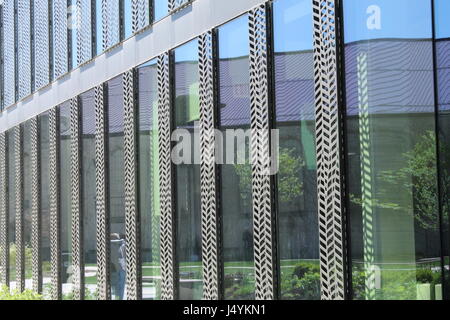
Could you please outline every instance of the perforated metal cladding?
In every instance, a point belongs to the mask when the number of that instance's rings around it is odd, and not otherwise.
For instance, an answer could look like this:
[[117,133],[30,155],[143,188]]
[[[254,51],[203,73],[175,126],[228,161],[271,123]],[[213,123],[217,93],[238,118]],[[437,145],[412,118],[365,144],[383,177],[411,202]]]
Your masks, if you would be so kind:
[[3,83],[4,107],[14,104],[16,100],[15,73],[15,29],[14,24],[15,16],[14,12],[15,8],[14,0],[4,0],[2,12],[3,12]]
[[80,65],[86,62],[92,58],[92,14],[91,9],[92,7],[91,0],[77,0],[77,25],[76,23],[77,31],[77,63]]
[[17,1],[18,11],[18,23],[17,27],[18,31],[18,99],[28,96],[31,92],[31,55],[31,14],[30,1],[20,0],[22,1]]
[[218,259],[217,210],[216,201],[217,197],[216,186],[215,138],[215,124],[214,71],[213,42],[213,31],[209,31],[199,37],[199,73],[200,81],[199,85],[200,117],[200,173],[201,195],[202,237],[203,288],[203,297],[207,300],[215,300],[219,299],[219,271]]
[[132,0],[132,29],[133,33],[134,33],[146,27],[150,22],[150,2],[147,0]]
[[316,130],[317,176],[320,260],[321,292],[321,298],[327,300],[339,300],[344,299],[344,259],[343,234],[341,180],[340,154],[341,150],[339,135],[340,126],[338,104],[338,90],[336,36],[336,4],[334,0],[313,0],[314,42],[314,64],[315,84]]
[[70,177],[71,191],[72,235],[72,266],[73,288],[74,300],[79,300],[83,298],[84,280],[84,268],[83,257],[82,234],[81,198],[81,156],[80,147],[81,143],[80,138],[80,128],[81,122],[79,101],[77,97],[72,99],[71,100],[70,109],[70,120],[71,152],[70,157],[71,161],[70,166]]
[[270,174],[271,161],[270,152],[270,126],[268,57],[267,12],[266,5],[264,4],[252,9],[249,13],[250,57],[250,87],[251,109],[251,150],[252,172],[252,196],[254,236],[255,284],[255,298],[261,300],[267,300],[274,299],[274,258],[272,214],[272,202],[271,191],[273,186]]
[[164,300],[170,300],[174,299],[174,237],[172,197],[173,199],[172,178],[171,143],[171,110],[170,87],[169,62],[169,54],[166,53],[158,57],[158,117],[159,139],[159,162],[160,184],[161,227],[160,238],[161,252],[161,273],[162,277],[161,292],[161,298]]
[[37,117],[30,119],[31,143],[31,220],[31,239],[32,261],[32,289],[36,292],[41,292],[42,288],[41,267],[41,253],[40,248],[41,240],[41,204],[40,197],[41,193],[40,191],[41,187],[40,178],[40,140],[39,121]]
[[53,0],[53,39],[54,61],[54,77],[58,78],[68,72],[68,64],[69,60],[68,51],[68,29],[67,6],[67,0]]
[[127,260],[126,267],[126,284],[127,300],[133,300],[141,299],[142,294],[141,285],[140,236],[138,202],[137,173],[137,109],[135,95],[135,90],[136,86],[135,81],[134,68],[123,74],[124,122],[124,169],[125,191],[125,221],[126,243],[126,256]]
[[49,50],[50,45],[49,40],[49,13],[48,6],[49,8],[48,0],[34,0],[34,35],[35,39],[34,43],[35,49],[34,53],[35,73],[35,89],[37,90],[48,84],[50,79],[50,54]]
[[102,8],[103,42],[103,50],[106,50],[111,47],[120,42],[120,4],[119,0],[102,0]]
[[9,221],[8,198],[8,158],[6,153],[7,151],[7,141],[5,131],[0,134],[0,280],[2,285],[9,285],[9,249],[8,226]]
[[109,220],[107,194],[107,186],[106,147],[106,126],[105,97],[105,89],[103,84],[95,87],[95,121],[96,125],[95,134],[95,160],[96,182],[96,203],[97,233],[96,237],[97,245],[97,282],[99,293],[98,298],[101,300],[109,300],[111,296],[109,276]]
[[175,11],[181,7],[192,1],[193,0],[169,0],[169,12]]
[[19,125],[14,128],[15,142],[14,146],[15,158],[15,213],[15,235],[16,257],[16,288],[22,292],[25,288],[24,244],[24,232],[23,223],[24,219],[23,200],[24,196],[23,191],[23,155],[22,151],[23,139],[23,129],[22,125]]
[[51,282],[50,295],[51,299],[56,300],[61,298],[61,280],[60,276],[61,268],[61,259],[60,254],[61,250],[60,235],[60,193],[59,156],[59,112],[56,106],[49,110],[49,171],[50,179],[49,183],[50,209],[50,252],[51,274]]

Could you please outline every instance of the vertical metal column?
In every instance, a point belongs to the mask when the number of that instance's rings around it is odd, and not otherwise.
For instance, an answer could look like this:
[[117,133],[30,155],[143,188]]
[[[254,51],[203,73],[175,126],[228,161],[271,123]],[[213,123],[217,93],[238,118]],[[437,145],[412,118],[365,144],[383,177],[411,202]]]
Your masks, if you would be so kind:
[[15,13],[14,15],[15,7],[15,0],[4,0],[2,9],[3,17],[3,98],[4,108],[9,106],[15,103],[15,59]]
[[31,141],[31,210],[31,238],[32,260],[32,289],[36,292],[42,292],[42,278],[41,255],[40,247],[41,241],[41,201],[40,197],[41,195],[40,152],[40,129],[38,116],[30,119]]
[[98,267],[97,276],[99,295],[99,300],[109,300],[111,297],[109,275],[109,247],[109,220],[107,190],[107,168],[106,164],[107,154],[107,137],[106,133],[107,125],[107,114],[105,108],[106,103],[105,92],[105,86],[103,84],[95,87],[95,114],[96,122],[95,145],[96,188],[96,201],[97,233],[96,237],[97,245],[97,263]]
[[169,0],[169,4],[168,2],[169,8],[169,12],[172,12],[185,5],[190,2],[192,1],[190,0]]
[[31,48],[31,2],[22,0],[17,2],[18,8],[18,20],[19,22],[17,26],[18,32],[18,56],[17,54],[18,62],[18,100],[27,96],[31,93]]
[[0,277],[0,283],[9,286],[9,236],[8,231],[9,217],[8,194],[8,168],[7,145],[7,136],[5,132],[1,132],[0,135]]
[[127,259],[126,268],[126,291],[128,300],[140,300],[142,295],[141,285],[140,232],[140,219],[138,201],[138,195],[139,195],[137,183],[138,182],[137,173],[138,164],[137,153],[138,144],[137,137],[137,116],[136,93],[136,80],[134,68],[123,74],[124,120],[124,170],[125,192],[125,221],[126,243],[126,255]]
[[338,99],[337,53],[336,42],[337,37],[336,26],[336,0],[313,0],[314,56],[316,123],[317,177],[320,260],[321,290],[321,298],[325,300],[339,300],[344,299],[344,272],[343,223],[342,214],[343,210],[341,159],[340,126]]
[[71,145],[70,166],[71,188],[72,231],[72,255],[73,277],[73,288],[74,300],[79,300],[84,298],[84,274],[82,224],[83,226],[81,211],[81,200],[82,196],[81,189],[81,179],[82,175],[81,168],[81,140],[80,135],[81,121],[79,99],[80,98],[76,97],[71,99],[70,124]]
[[54,78],[56,79],[67,73],[69,68],[68,37],[68,30],[67,7],[67,0],[53,0],[53,39],[54,61]]
[[203,297],[207,300],[219,300],[219,287],[220,271],[218,257],[218,222],[216,201],[217,197],[216,184],[215,139],[215,102],[214,57],[213,55],[215,43],[213,43],[213,31],[209,31],[199,36],[199,73],[200,79],[199,83],[200,121],[200,174],[201,196],[202,236],[203,287]]
[[268,23],[267,5],[263,4],[256,7],[249,12],[250,56],[250,88],[251,110],[251,150],[252,172],[252,194],[254,234],[254,247],[256,300],[270,300],[275,298],[275,248],[273,244],[274,234],[272,211],[273,211],[273,200],[272,196],[273,180],[271,176],[270,131],[269,81],[268,52],[269,48],[268,44],[269,36],[267,31]]
[[14,128],[15,140],[15,202],[15,209],[16,213],[15,218],[15,231],[16,239],[15,243],[16,247],[16,287],[21,293],[25,288],[25,268],[24,264],[25,260],[24,249],[24,237],[23,230],[24,232],[23,223],[24,220],[23,193],[23,125],[19,124]]
[[159,163],[160,185],[161,223],[160,241],[161,247],[161,273],[162,277],[161,290],[161,298],[164,300],[171,300],[175,298],[174,275],[174,251],[175,247],[174,240],[174,224],[172,176],[171,143],[171,99],[170,94],[169,53],[165,53],[158,57],[158,117],[159,139]]
[[107,0],[102,0],[102,14],[103,36],[103,50],[106,50],[120,42],[120,7],[119,0],[113,0],[115,1]]
[[51,299],[56,300],[61,299],[61,256],[60,221],[60,167],[59,126],[59,110],[57,106],[49,110],[49,168],[50,184],[49,188],[50,196],[50,246],[51,278]]
[[49,83],[50,79],[50,44],[48,0],[34,0],[34,42],[35,48],[34,52],[35,70],[35,89],[38,90]]

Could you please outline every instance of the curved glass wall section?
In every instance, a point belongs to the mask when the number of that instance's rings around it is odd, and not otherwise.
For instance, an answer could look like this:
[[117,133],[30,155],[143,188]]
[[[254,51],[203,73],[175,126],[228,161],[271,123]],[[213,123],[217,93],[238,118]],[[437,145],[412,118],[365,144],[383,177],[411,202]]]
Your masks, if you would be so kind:
[[316,300],[320,298],[319,238],[318,233],[316,167],[315,148],[315,116],[312,23],[312,2],[308,0],[278,0],[273,3],[274,35],[275,101],[275,125],[279,135],[279,169],[277,177],[278,235],[278,242],[280,273],[280,299],[289,299]]
[[431,0],[400,0],[396,1],[376,0],[344,0],[346,103],[346,122],[349,218],[351,229],[351,253],[353,298],[371,300],[409,299],[430,300],[441,296],[441,260],[439,228],[439,212],[437,196],[435,115]]
[[224,267],[224,298],[233,300],[240,299],[254,299],[255,287],[253,247],[253,226],[251,168],[249,159],[250,127],[249,66],[249,45],[248,16],[244,15],[218,28],[219,58],[219,126],[224,138],[223,158],[220,167],[220,191],[222,223],[222,244]]
[[198,300],[202,298],[201,225],[200,187],[199,144],[194,137],[199,131],[199,84],[198,61],[198,40],[196,39],[174,50],[174,66],[175,80],[173,120],[175,130],[172,135],[175,146],[172,151],[172,159],[175,164],[175,196],[177,225],[176,253],[179,266],[179,280],[178,287],[180,300]]
[[40,202],[41,226],[40,251],[41,255],[42,281],[43,294],[45,299],[49,299],[50,295],[51,283],[50,251],[50,199],[49,188],[45,186],[49,186],[49,161],[50,163],[49,154],[49,116],[47,111],[39,116],[40,138],[40,165],[41,203]]
[[71,209],[71,188],[70,165],[71,148],[70,109],[70,101],[67,101],[59,106],[59,125],[60,135],[59,139],[60,149],[59,162],[60,166],[59,170],[60,178],[60,227],[61,251],[61,273],[62,293],[63,299],[72,299],[73,297],[72,289],[73,279],[71,233],[71,224],[72,220]]
[[444,273],[445,279],[443,289],[443,295],[444,299],[450,298],[449,260],[450,250],[449,246],[450,242],[449,223],[450,199],[450,127],[450,58],[450,19],[450,2],[443,0],[434,0],[435,20],[435,49],[436,69],[438,109],[439,157],[438,163],[440,176],[442,216],[442,233],[443,237],[442,246],[442,252],[444,260]]
[[125,201],[124,178],[124,116],[122,75],[121,75],[107,82],[108,92],[108,166],[109,183],[108,188],[109,199],[110,239],[110,274],[111,288],[112,292],[111,297],[114,300],[121,300],[126,299],[125,285],[126,275],[126,258],[125,219]]
[[84,300],[97,300],[97,265],[96,242],[96,198],[95,145],[95,101],[94,90],[92,89],[80,95],[81,110],[82,116],[81,134],[82,154],[81,162],[82,170],[81,182],[82,192],[82,208],[84,264]]
[[31,126],[30,121],[26,121],[23,126],[23,181],[23,225],[24,261],[25,289],[32,289],[32,262],[31,239],[31,226],[32,222],[31,219],[31,168]]
[[159,185],[159,164],[158,131],[158,103],[157,70],[156,60],[154,60],[138,67],[139,99],[139,185],[141,242],[142,276],[142,298],[146,300],[159,300],[161,297],[161,277],[160,254],[160,208]]
[[7,133],[7,146],[8,168],[8,192],[9,220],[8,233],[9,231],[9,279],[10,289],[16,288],[16,251],[15,225],[16,211],[15,174],[15,166],[16,162],[15,155],[15,133],[14,129],[10,129]]

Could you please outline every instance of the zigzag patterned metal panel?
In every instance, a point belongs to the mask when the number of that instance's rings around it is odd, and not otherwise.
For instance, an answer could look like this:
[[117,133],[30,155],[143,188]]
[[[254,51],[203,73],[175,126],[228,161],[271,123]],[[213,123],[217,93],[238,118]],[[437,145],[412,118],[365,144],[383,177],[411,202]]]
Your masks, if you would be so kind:
[[217,210],[216,201],[217,197],[216,186],[215,138],[215,121],[214,72],[213,41],[213,31],[209,31],[199,37],[199,71],[200,81],[199,85],[200,117],[200,173],[201,195],[202,237],[203,284],[203,297],[207,300],[219,300],[219,285],[218,242]]
[[271,161],[270,154],[270,129],[268,57],[267,12],[266,5],[264,4],[253,9],[249,12],[250,56],[250,87],[251,109],[251,150],[252,172],[252,194],[254,238],[255,282],[255,298],[259,300],[270,300],[275,298],[274,292],[274,258],[272,210],[272,180],[270,174]]
[[102,14],[103,36],[103,50],[106,50],[111,47],[120,42],[120,0],[102,0]]
[[54,60],[54,78],[58,78],[68,72],[68,64],[69,60],[68,51],[68,29],[67,6],[67,0],[53,0],[53,38]]
[[15,24],[14,20],[15,2],[14,0],[4,0],[3,3],[3,61],[4,59],[3,68],[3,85],[4,103],[4,107],[7,107],[15,103],[16,99],[15,72]]
[[15,158],[15,213],[16,211],[15,220],[15,229],[16,261],[16,288],[22,292],[25,288],[25,281],[24,240],[23,223],[24,219],[23,200],[24,195],[23,192],[23,156],[22,152],[23,138],[23,125],[19,125],[14,128],[15,142],[14,146]]
[[19,22],[17,27],[18,31],[18,98],[19,100],[27,96],[31,93],[31,14],[30,1],[17,1],[18,11],[18,20]]
[[341,182],[340,151],[339,131],[338,88],[336,45],[336,4],[334,0],[313,0],[314,42],[315,101],[316,105],[316,139],[319,231],[321,289],[321,298],[325,300],[339,300],[344,299],[344,259],[343,234]]
[[4,285],[9,285],[9,248],[8,225],[9,221],[8,198],[8,168],[7,145],[6,133],[3,131],[0,135],[0,282]]
[[37,90],[48,84],[50,80],[50,65],[49,24],[49,5],[47,0],[34,0],[34,35],[35,39],[34,44],[35,48],[34,52],[35,70],[35,89]]
[[71,229],[72,235],[72,266],[73,288],[74,300],[79,300],[83,298],[84,284],[84,269],[83,256],[82,233],[81,196],[81,184],[80,177],[82,176],[81,167],[81,155],[80,148],[81,144],[80,137],[80,128],[81,124],[80,109],[77,96],[71,100],[70,126],[71,144],[70,165],[71,191],[71,199],[72,221]]
[[31,144],[31,220],[31,239],[32,261],[32,288],[34,292],[42,292],[41,261],[40,243],[41,235],[41,215],[40,211],[41,207],[40,194],[41,196],[40,188],[41,190],[40,176],[40,142],[39,121],[38,117],[30,118]]
[[109,300],[111,297],[109,275],[109,219],[107,193],[107,180],[106,154],[107,150],[106,131],[107,115],[105,111],[105,89],[103,84],[95,87],[95,116],[96,120],[95,147],[96,194],[97,236],[96,234],[97,248],[97,281],[99,293],[98,299],[103,300]]
[[193,0],[169,0],[169,12],[171,12],[175,11],[185,5],[192,1]]
[[59,192],[60,188],[59,162],[59,111],[56,106],[49,111],[49,178],[50,216],[50,253],[51,275],[51,282],[50,297],[54,300],[59,300],[61,297],[61,279],[60,275],[61,267],[61,262],[60,223],[60,196]]
[[149,25],[150,21],[150,2],[147,0],[132,0],[132,29],[133,33],[135,33]]
[[161,289],[161,299],[166,300],[173,300],[175,295],[174,280],[174,228],[172,200],[173,199],[172,178],[171,143],[171,103],[170,94],[169,53],[165,53],[158,57],[158,117],[159,139],[159,161],[160,183],[161,228],[160,234],[161,256],[161,274],[162,278]]
[[125,220],[126,244],[126,256],[127,260],[126,267],[126,291],[128,300],[140,300],[142,295],[141,288],[140,231],[140,221],[138,207],[137,168],[137,109],[135,97],[135,78],[134,69],[123,73],[124,111],[124,169],[125,191]]
[[91,10],[92,8],[91,0],[77,0],[77,21],[76,25],[77,29],[77,63],[80,65],[88,61],[92,58],[92,14]]

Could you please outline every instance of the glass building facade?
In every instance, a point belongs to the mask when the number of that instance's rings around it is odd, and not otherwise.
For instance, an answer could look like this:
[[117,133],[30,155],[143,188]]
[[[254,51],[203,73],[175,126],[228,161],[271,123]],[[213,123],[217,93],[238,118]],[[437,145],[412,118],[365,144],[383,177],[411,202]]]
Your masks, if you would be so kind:
[[103,300],[219,300],[342,300],[450,300],[449,250],[450,128],[450,5],[448,0],[191,0],[130,0],[32,1],[4,0],[1,5],[0,131],[0,282],[18,290],[33,289],[48,299]]

